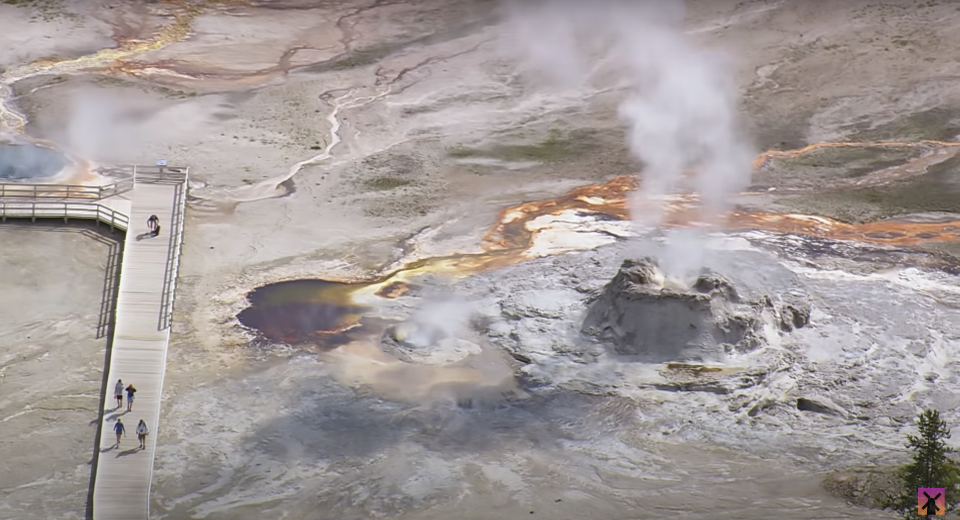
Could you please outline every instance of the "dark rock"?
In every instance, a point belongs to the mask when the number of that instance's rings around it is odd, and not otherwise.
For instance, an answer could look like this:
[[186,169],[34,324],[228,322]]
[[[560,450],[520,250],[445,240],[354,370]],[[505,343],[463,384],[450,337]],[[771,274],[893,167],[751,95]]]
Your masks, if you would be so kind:
[[749,351],[762,344],[763,313],[768,308],[761,301],[744,302],[730,281],[712,272],[704,272],[690,288],[665,286],[663,277],[653,259],[625,260],[619,271],[591,305],[581,331],[612,342],[617,354],[636,356],[638,360],[652,362],[681,361],[719,361],[730,351]]
[[624,260],[617,276],[623,283],[629,283],[637,285],[657,285],[662,277],[658,277],[659,270],[654,262],[650,258],[638,259],[628,259]]
[[798,304],[789,303],[781,306],[780,311],[780,325],[781,329],[788,332],[797,329],[801,328],[809,324],[810,318],[810,310],[809,306]]
[[703,392],[724,395],[731,393],[732,390],[718,381],[709,381],[705,382],[682,382],[660,383],[652,385],[654,388],[661,391],[680,392]]
[[839,406],[826,398],[809,398],[801,397],[797,399],[796,406],[798,410],[837,416],[846,416],[847,412]]
[[741,301],[740,297],[733,285],[726,279],[714,273],[709,272],[705,272],[694,282],[693,289],[701,293],[714,294],[718,293],[722,294],[731,301],[737,303]]
[[515,351],[511,351],[507,353],[516,360],[524,364],[528,364],[532,363],[532,359],[527,356]]

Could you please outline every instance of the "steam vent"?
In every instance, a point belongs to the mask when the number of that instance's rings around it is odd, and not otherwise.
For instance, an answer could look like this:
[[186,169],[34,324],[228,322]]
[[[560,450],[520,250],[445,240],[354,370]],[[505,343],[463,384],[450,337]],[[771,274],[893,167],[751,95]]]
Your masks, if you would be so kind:
[[664,277],[653,259],[624,260],[619,271],[589,308],[583,327],[584,332],[612,344],[617,353],[635,357],[637,361],[654,362],[682,361],[711,362],[723,361],[728,354],[753,350],[766,342],[766,334],[777,334],[805,326],[809,321],[809,306],[790,302],[776,307],[769,296],[763,296],[752,302],[742,298],[732,283],[719,275],[705,270],[689,288],[664,286]]

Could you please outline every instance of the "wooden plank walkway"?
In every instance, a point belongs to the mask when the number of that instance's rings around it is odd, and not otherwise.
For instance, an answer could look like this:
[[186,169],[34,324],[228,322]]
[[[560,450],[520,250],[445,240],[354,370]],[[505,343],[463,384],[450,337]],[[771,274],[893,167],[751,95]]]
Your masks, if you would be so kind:
[[[185,183],[137,183],[128,195],[130,199],[129,222],[123,255],[115,327],[109,366],[100,447],[96,468],[92,509],[94,520],[136,520],[149,518],[150,487],[169,337],[169,314],[179,252],[180,231],[182,227],[182,200]],[[125,386],[133,383],[137,390],[132,411],[126,413],[126,396],[122,408],[115,409],[114,386],[119,378]],[[161,236],[144,238],[148,216],[156,214],[160,218]],[[145,421],[150,431],[144,450],[139,450],[136,429],[140,418]],[[119,447],[115,447],[116,438],[113,428],[121,418],[127,432]]]
[[[45,184],[0,184],[0,220],[11,218],[32,218],[94,219],[126,232],[108,374],[108,388],[104,389],[105,399],[91,500],[87,512],[96,520],[136,520],[149,518],[150,488],[166,358],[183,229],[188,173],[187,168],[158,166],[128,166],[114,168],[118,180],[102,186]],[[113,389],[118,379],[123,379],[126,385],[132,383],[138,389],[132,413],[126,412],[126,406],[116,408]],[[144,450],[137,449],[136,426],[141,417],[147,423],[150,433]],[[151,214],[160,218],[161,235],[146,238],[146,221]],[[126,436],[116,448],[113,428],[120,418],[126,426]]]

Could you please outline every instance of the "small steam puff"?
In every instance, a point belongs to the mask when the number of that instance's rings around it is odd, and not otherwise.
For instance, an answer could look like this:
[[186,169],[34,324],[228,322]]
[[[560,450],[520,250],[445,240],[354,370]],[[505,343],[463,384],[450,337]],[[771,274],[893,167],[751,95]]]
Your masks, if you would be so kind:
[[[696,171],[691,188],[699,194],[703,206],[700,220],[707,225],[716,224],[719,216],[729,208],[729,196],[744,189],[750,181],[752,152],[737,128],[737,91],[722,56],[693,46],[682,31],[684,8],[683,1],[661,0],[612,0],[585,2],[570,0],[519,0],[505,4],[512,47],[521,51],[527,61],[556,85],[567,88],[596,83],[600,71],[593,64],[602,63],[629,86],[629,94],[620,107],[619,115],[627,124],[627,138],[631,151],[645,164],[641,187],[630,200],[632,216],[638,227],[660,227],[664,221],[666,196],[683,187],[686,170]],[[670,238],[658,254],[670,276],[678,278],[695,277],[702,263],[704,240],[701,232],[685,232]]]
[[468,330],[470,320],[475,310],[475,306],[470,303],[453,299],[447,299],[440,301],[431,301],[422,306],[400,327],[398,332],[403,336],[404,342],[416,348],[429,348],[438,342],[448,338],[454,338]]

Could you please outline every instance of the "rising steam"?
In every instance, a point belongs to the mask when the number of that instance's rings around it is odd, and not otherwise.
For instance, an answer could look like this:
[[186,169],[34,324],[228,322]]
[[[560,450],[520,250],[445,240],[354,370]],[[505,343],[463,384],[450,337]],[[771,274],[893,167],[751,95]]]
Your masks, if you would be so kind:
[[[516,391],[513,369],[497,349],[486,348],[471,327],[471,320],[476,314],[475,305],[450,295],[423,300],[408,319],[387,331],[383,337],[362,338],[324,353],[322,358],[329,363],[334,377],[344,385],[362,388],[389,399],[420,404],[459,402],[495,402]],[[382,346],[384,341],[391,343],[395,349],[385,353]]]
[[511,46],[521,51],[529,64],[558,86],[602,88],[596,83],[609,72],[626,85],[628,93],[618,112],[627,125],[627,139],[631,152],[644,163],[641,187],[630,200],[633,218],[639,228],[659,228],[663,222],[665,197],[681,190],[694,190],[702,201],[701,230],[672,234],[659,252],[662,266],[671,277],[685,279],[695,276],[702,265],[704,249],[703,232],[729,208],[729,196],[745,188],[750,180],[752,151],[737,129],[737,91],[722,55],[695,47],[682,31],[684,8],[681,0],[611,0],[588,2],[572,0],[520,0],[507,3],[507,21],[512,30]]

